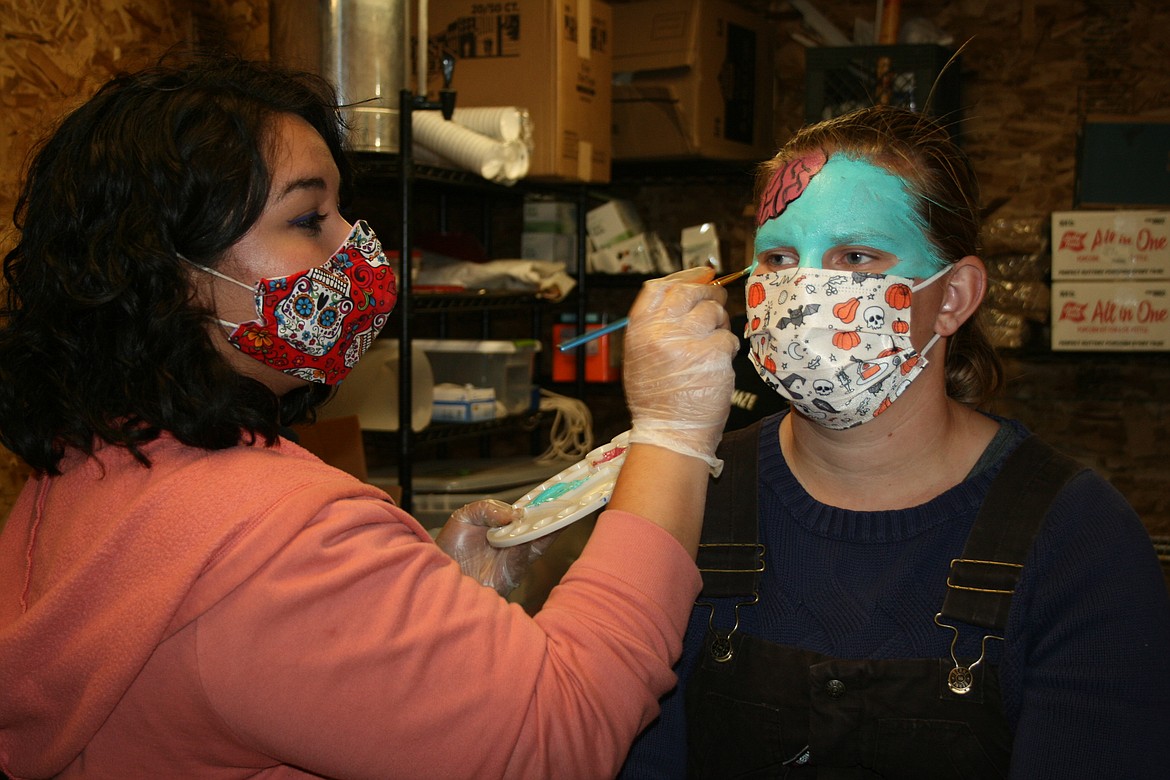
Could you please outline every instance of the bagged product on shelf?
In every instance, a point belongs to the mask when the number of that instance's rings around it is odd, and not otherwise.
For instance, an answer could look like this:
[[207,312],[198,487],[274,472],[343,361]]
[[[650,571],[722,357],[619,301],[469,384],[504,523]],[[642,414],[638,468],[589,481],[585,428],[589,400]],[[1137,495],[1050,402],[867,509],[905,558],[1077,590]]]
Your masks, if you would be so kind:
[[719,241],[715,224],[710,222],[682,229],[681,236],[682,260],[682,268],[702,267],[709,266],[721,273],[724,269],[720,253]]
[[645,232],[642,221],[633,203],[627,200],[613,199],[588,211],[586,215],[586,231],[594,250],[608,248]]
[[640,274],[671,273],[661,269],[670,267],[672,261],[662,241],[655,232],[642,233],[590,253],[588,259],[587,270],[593,273],[616,274]]
[[424,251],[422,265],[416,277],[417,285],[492,290],[531,290],[540,297],[555,301],[563,300],[576,285],[576,281],[566,272],[566,264],[562,262],[520,259],[503,259],[484,262],[464,261]]
[[519,138],[501,140],[466,127],[454,120],[448,121],[436,112],[417,112],[412,115],[415,141],[414,152],[418,160],[427,164],[466,170],[501,184],[512,184],[527,175],[529,166],[529,150]]

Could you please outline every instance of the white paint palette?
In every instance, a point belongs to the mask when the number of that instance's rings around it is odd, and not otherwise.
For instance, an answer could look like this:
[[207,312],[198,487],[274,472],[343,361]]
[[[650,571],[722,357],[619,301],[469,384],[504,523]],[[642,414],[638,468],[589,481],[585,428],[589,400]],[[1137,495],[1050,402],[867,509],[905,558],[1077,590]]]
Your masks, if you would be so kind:
[[593,450],[581,461],[567,468],[530,491],[512,504],[523,511],[523,516],[512,524],[487,531],[488,542],[495,547],[508,547],[532,541],[566,526],[592,513],[608,503],[629,446],[628,431],[617,436],[607,444]]

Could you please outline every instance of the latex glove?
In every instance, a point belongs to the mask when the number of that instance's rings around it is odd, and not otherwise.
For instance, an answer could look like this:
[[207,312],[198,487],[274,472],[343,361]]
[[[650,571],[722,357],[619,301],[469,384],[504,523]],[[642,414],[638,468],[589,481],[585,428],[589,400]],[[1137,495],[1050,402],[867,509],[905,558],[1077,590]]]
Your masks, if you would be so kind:
[[487,530],[509,524],[520,517],[521,511],[504,502],[493,499],[484,499],[466,505],[455,511],[444,525],[436,539],[438,546],[458,563],[465,574],[505,596],[515,588],[528,572],[531,566],[552,544],[559,535],[559,530],[531,542],[504,548],[495,548],[487,542]]
[[705,460],[717,477],[723,465],[714,455],[728,417],[735,378],[731,363],[740,343],[729,330],[725,290],[710,284],[715,275],[711,268],[692,268],[646,282],[631,309],[624,341],[623,383],[632,421],[630,443],[646,443]]

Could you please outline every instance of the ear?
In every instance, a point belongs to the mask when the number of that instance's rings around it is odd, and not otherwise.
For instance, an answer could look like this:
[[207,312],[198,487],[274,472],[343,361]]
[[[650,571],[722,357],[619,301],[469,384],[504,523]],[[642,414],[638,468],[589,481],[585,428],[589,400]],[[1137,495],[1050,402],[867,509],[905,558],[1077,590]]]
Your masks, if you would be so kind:
[[941,281],[945,286],[941,305],[934,326],[935,332],[945,337],[953,335],[965,321],[973,315],[981,304],[986,293],[987,283],[987,271],[980,258],[971,255],[954,262],[952,272],[946,275]]

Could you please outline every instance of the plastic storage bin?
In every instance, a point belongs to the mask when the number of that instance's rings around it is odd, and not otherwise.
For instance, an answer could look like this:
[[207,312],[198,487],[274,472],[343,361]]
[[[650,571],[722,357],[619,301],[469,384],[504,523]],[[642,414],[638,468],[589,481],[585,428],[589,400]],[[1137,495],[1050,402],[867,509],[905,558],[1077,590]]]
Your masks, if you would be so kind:
[[414,342],[427,353],[436,383],[451,383],[494,388],[497,402],[501,403],[507,414],[521,414],[532,407],[532,391],[535,355],[540,349],[539,341],[419,339]]
[[932,44],[820,47],[806,49],[806,98],[805,121],[811,123],[841,115],[855,109],[879,103],[884,92],[888,104],[923,111],[954,124],[960,120],[960,61],[948,63],[955,52],[944,47]]

